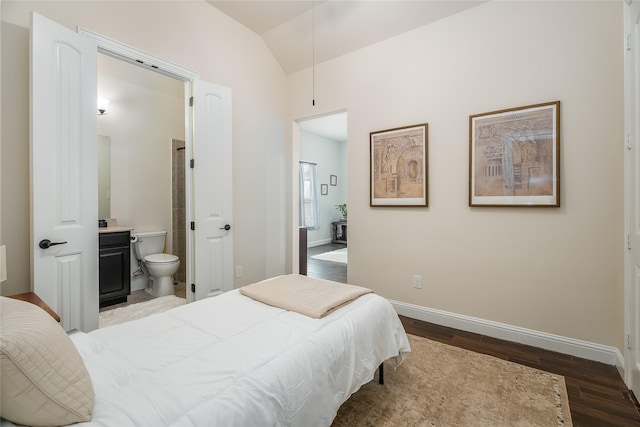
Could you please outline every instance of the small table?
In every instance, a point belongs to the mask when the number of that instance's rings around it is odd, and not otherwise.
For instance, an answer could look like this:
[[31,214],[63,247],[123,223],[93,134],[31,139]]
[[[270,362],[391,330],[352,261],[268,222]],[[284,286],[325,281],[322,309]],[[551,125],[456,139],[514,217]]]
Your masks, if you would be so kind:
[[332,243],[338,243],[347,244],[347,220],[339,220],[339,221],[331,223],[332,227]]
[[50,315],[58,322],[60,322],[60,317],[39,297],[33,292],[24,293],[8,296],[6,297],[27,302],[31,303],[38,306],[44,310]]

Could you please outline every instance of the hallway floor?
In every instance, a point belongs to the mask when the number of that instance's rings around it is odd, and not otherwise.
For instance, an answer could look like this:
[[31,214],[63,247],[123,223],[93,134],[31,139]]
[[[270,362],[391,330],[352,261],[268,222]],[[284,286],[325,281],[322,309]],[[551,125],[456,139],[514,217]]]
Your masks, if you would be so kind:
[[308,248],[307,257],[307,276],[312,277],[335,281],[342,283],[347,283],[347,264],[313,259],[311,257],[314,255],[348,247],[344,244],[331,243],[323,245]]

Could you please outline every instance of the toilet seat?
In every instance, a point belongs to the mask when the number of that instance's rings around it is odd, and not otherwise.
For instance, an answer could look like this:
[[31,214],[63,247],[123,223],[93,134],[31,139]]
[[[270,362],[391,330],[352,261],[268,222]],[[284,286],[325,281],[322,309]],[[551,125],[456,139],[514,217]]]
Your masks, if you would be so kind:
[[156,263],[158,264],[174,262],[180,260],[177,256],[169,254],[163,253],[159,253],[161,254],[154,254],[144,257],[144,261],[150,263]]

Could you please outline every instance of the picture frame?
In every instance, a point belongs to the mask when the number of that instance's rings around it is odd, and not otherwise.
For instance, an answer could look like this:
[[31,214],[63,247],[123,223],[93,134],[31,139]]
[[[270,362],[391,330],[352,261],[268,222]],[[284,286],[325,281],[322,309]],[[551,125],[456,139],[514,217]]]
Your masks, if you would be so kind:
[[472,115],[469,119],[469,207],[483,206],[560,207],[560,100],[546,103],[537,104]]
[[389,206],[406,207],[413,206],[428,207],[428,123],[413,125],[378,131],[370,132],[370,207]]
[[321,195],[328,195],[328,185],[326,184],[321,184]]
[[330,175],[330,185],[333,186],[337,186],[337,176],[335,175]]

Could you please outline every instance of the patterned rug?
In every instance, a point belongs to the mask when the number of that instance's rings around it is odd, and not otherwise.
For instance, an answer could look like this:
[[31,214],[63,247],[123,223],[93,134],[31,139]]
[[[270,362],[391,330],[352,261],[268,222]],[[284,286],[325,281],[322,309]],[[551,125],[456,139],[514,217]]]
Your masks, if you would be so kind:
[[385,385],[379,385],[376,380],[365,385],[341,406],[332,427],[350,426],[424,426],[455,427],[572,426],[564,377],[423,338],[409,335],[412,352],[395,371],[391,362],[385,362]]
[[311,256],[312,259],[335,262],[340,263],[347,264],[347,247],[340,249]]
[[101,328],[148,316],[149,315],[165,311],[178,306],[182,305],[186,303],[186,299],[177,297],[173,295],[169,295],[163,297],[155,298],[149,301],[139,303],[101,312],[99,315],[99,328]]

